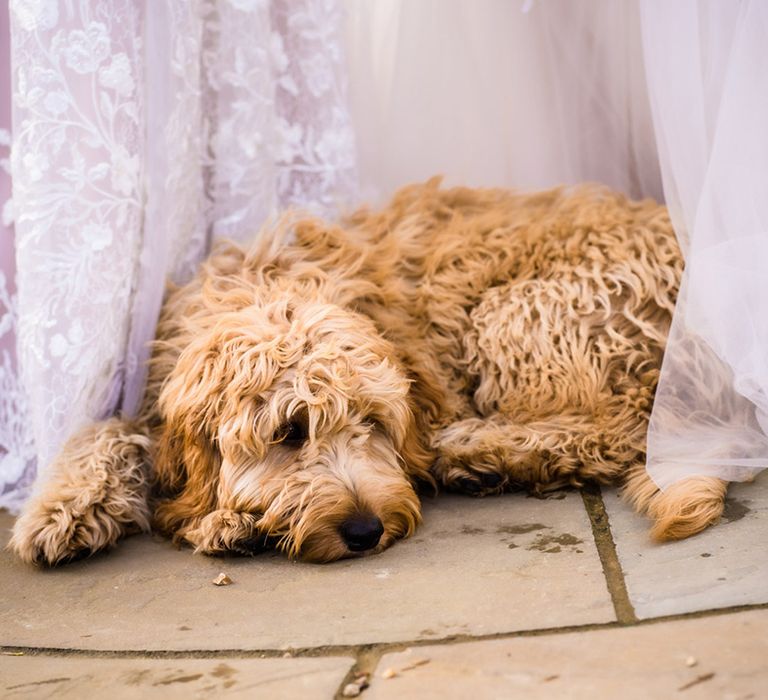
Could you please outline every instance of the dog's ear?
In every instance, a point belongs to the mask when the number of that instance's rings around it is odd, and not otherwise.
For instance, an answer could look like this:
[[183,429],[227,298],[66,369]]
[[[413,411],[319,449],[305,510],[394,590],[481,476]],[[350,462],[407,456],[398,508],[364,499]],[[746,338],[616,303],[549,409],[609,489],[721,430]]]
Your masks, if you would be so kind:
[[199,330],[179,355],[160,392],[158,403],[162,424],[158,438],[155,468],[159,490],[167,496],[155,512],[158,529],[183,537],[183,530],[195,527],[195,521],[218,508],[217,489],[222,457],[219,447],[220,431],[223,427],[233,432],[242,432],[242,443],[255,439],[252,420],[257,397],[272,384],[279,367],[279,356],[270,345],[275,333],[267,331],[272,327],[255,306],[219,316],[215,327]]
[[216,445],[215,432],[218,426],[216,404],[226,379],[218,339],[214,333],[208,332],[195,339],[181,352],[175,365],[162,387],[158,402],[163,421],[157,444],[155,459],[155,473],[159,490],[165,498],[155,510],[155,525],[162,531],[183,538],[183,530],[216,508],[216,485],[222,458]]
[[423,424],[412,414],[406,428],[405,437],[399,450],[404,462],[407,476],[414,486],[427,485],[436,490],[436,483],[429,469],[434,462],[435,456],[428,442],[428,434]]
[[221,456],[214,444],[199,435],[190,435],[178,432],[172,424],[166,424],[158,442],[156,457],[156,472],[161,492],[166,498],[159,503],[154,513],[154,524],[160,531],[172,535],[175,540],[183,539],[187,530],[196,526],[203,517],[216,509],[216,487],[221,461]]
[[428,485],[436,490],[436,483],[430,470],[436,458],[436,452],[430,441],[430,436],[435,434],[436,429],[445,415],[457,415],[459,408],[456,401],[448,400],[438,388],[444,383],[435,360],[420,348],[420,344],[413,338],[409,337],[409,331],[404,328],[402,340],[395,345],[397,356],[410,383],[408,401],[411,415],[406,427],[406,431],[401,452],[406,464],[407,473],[414,484]]

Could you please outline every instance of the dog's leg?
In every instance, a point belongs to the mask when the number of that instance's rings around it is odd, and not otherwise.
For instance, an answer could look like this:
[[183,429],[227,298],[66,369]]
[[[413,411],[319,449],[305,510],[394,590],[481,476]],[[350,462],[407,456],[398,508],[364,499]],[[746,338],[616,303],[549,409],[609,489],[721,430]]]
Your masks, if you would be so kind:
[[497,415],[489,418],[470,418],[453,423],[438,434],[436,445],[439,457],[431,470],[438,481],[451,490],[477,495],[497,493],[510,486],[526,486],[536,491],[552,490],[570,483],[579,466],[577,458],[562,450],[564,435],[563,430],[553,430],[546,427],[514,424]]
[[660,490],[650,477],[643,464],[638,464],[628,472],[621,495],[639,512],[647,514],[654,522],[650,536],[657,541],[665,541],[682,539],[698,533],[719,520],[723,512],[728,482],[714,477],[697,476],[684,479],[671,485],[664,491]]
[[474,495],[497,493],[510,486],[525,486],[536,492],[544,492],[568,485],[579,486],[588,481],[611,483],[625,475],[622,495],[636,510],[653,518],[652,538],[658,541],[677,540],[696,534],[719,520],[723,512],[727,482],[713,477],[690,477],[672,485],[664,491],[660,490],[647,474],[642,451],[637,449],[637,436],[609,431],[614,440],[610,442],[586,421],[577,428],[574,421],[566,427],[561,420],[524,425],[516,425],[496,416],[489,419],[474,418],[457,422],[442,431],[438,438],[439,457],[433,469],[436,478],[449,489]]
[[50,468],[49,476],[38,488],[15,523],[9,547],[26,562],[52,565],[89,555],[114,545],[121,536],[132,531],[149,529],[149,509],[147,501],[149,488],[148,461],[149,438],[132,424],[114,418],[106,421],[92,424],[70,439]]
[[630,429],[626,432],[599,430],[587,416],[577,415],[554,417],[521,425],[497,413],[487,418],[472,418],[459,421],[442,430],[437,437],[438,458],[432,471],[440,483],[452,490],[478,495],[500,492],[509,486],[524,486],[535,492],[544,492],[568,485],[579,486],[586,481],[609,483],[616,480],[627,467],[643,456],[637,446],[638,438]]

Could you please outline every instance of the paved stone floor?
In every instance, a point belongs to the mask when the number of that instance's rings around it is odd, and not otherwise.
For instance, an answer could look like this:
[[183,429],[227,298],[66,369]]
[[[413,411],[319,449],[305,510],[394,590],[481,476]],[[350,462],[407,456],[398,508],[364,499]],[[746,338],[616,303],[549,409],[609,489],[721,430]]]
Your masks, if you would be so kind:
[[[768,473],[755,482],[732,487],[723,523],[688,541],[660,546],[647,541],[647,523],[624,505],[614,491],[562,492],[542,501],[517,493],[483,500],[443,496],[425,503],[425,521],[416,536],[375,557],[320,566],[291,562],[276,553],[250,559],[201,557],[149,536],[128,538],[114,552],[50,571],[20,564],[5,550],[0,555],[0,698],[335,698],[364,686],[362,698],[727,698],[733,700],[768,698]],[[13,518],[0,512],[0,529],[5,540]],[[221,588],[211,582],[222,571],[234,582]]]

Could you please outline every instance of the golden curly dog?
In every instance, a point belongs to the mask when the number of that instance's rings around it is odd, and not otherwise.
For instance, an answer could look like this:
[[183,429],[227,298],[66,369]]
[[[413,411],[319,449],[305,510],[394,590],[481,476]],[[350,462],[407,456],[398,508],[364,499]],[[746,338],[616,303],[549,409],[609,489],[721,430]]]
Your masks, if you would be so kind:
[[416,486],[424,481],[479,496],[521,486],[538,492],[586,482],[624,482],[624,497],[655,520],[652,534],[656,539],[685,538],[719,519],[727,484],[715,478],[693,477],[661,493],[644,472],[645,434],[683,264],[665,208],[650,201],[635,202],[599,186],[566,187],[535,194],[461,188],[441,190],[438,179],[401,190],[383,212],[357,211],[337,227],[306,218],[273,228],[250,253],[231,245],[217,248],[193,282],[169,292],[159,322],[145,401],[136,421],[115,418],[89,426],[68,443],[15,526],[11,547],[27,562],[54,564],[111,547],[126,532],[156,528],[207,553],[256,551],[270,541],[292,556],[319,562],[379,551],[413,532],[421,516]]

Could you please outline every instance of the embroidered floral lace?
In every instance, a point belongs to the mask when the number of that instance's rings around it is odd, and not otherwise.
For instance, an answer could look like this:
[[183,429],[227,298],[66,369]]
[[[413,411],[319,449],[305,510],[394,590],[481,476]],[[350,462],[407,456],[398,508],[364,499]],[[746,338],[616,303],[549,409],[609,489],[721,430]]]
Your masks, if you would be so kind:
[[[85,422],[121,410],[130,414],[140,402],[148,342],[152,337],[166,276],[180,282],[189,278],[215,238],[226,237],[248,243],[268,217],[286,206],[299,206],[329,215],[355,191],[355,156],[343,79],[340,9],[337,0],[171,0],[167,2],[12,0],[10,6],[13,130],[12,156],[13,202],[4,208],[6,222],[15,213],[16,280],[14,288],[5,235],[0,299],[0,505],[14,507],[24,498],[38,466],[43,471],[67,437]],[[0,145],[7,170],[9,133],[1,131]],[[17,334],[18,369],[13,355],[13,334]]]

